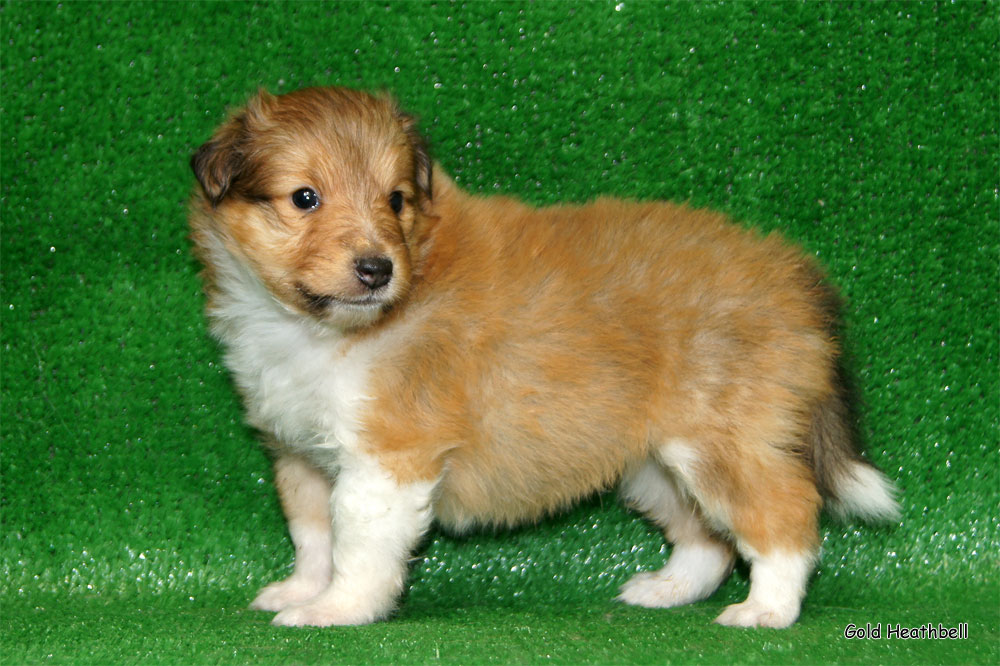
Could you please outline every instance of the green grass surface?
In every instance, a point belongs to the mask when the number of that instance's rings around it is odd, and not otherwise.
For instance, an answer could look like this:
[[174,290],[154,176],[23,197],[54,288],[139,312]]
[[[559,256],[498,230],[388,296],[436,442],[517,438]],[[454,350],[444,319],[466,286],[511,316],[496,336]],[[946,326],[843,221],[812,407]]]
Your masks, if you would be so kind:
[[[1000,5],[991,3],[673,3],[667,6],[630,0],[617,4],[174,4],[0,3],[0,184],[2,188],[2,532],[0,536],[0,657],[4,663],[656,663],[689,662],[996,663],[1000,659],[998,289]],[[631,573],[658,566],[669,552],[651,527],[618,507],[611,494],[524,531],[456,538],[434,533],[416,557],[408,599],[396,620],[363,628],[288,630],[268,626],[269,615],[243,610],[259,586],[287,573],[292,556],[263,453],[246,427],[216,346],[206,334],[197,271],[186,240],[185,202],[193,182],[186,160],[225,114],[259,86],[281,93],[309,83],[390,89],[420,118],[438,160],[468,189],[509,193],[540,204],[606,194],[685,200],[723,210],[763,229],[780,230],[819,256],[847,298],[846,339],[861,400],[861,430],[872,458],[902,489],[903,520],[886,528],[824,522],[824,553],[798,624],[785,632],[728,630],[709,623],[722,606],[747,594],[745,568],[707,602],[674,611],[634,610],[609,601]],[[968,641],[846,640],[844,627],[868,622],[970,624]]]

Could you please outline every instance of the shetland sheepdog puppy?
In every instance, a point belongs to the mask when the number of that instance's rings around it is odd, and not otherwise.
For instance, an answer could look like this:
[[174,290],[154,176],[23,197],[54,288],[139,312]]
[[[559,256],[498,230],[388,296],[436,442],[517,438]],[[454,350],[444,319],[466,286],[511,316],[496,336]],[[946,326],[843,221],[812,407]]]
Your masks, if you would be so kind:
[[723,625],[785,627],[795,622],[818,551],[817,515],[822,506],[869,519],[891,519],[898,511],[891,484],[855,451],[838,372],[837,299],[808,255],[775,236],[751,233],[718,214],[672,204],[599,199],[588,205],[534,208],[509,198],[464,193],[431,159],[414,121],[390,97],[337,88],[310,88],[277,97],[262,92],[226,121],[191,159],[198,186],[190,214],[196,252],[203,263],[208,317],[247,409],[249,422],[263,433],[274,451],[276,484],[296,554],[291,577],[262,588],[251,607],[277,612],[276,625],[354,625],[389,616],[403,589],[410,556],[434,520],[450,530],[528,523],[616,485],[626,502],[661,528],[674,547],[663,569],[636,575],[621,588],[620,601],[647,607],[672,607],[707,598],[729,574],[738,555],[750,564],[750,594],[716,618]]

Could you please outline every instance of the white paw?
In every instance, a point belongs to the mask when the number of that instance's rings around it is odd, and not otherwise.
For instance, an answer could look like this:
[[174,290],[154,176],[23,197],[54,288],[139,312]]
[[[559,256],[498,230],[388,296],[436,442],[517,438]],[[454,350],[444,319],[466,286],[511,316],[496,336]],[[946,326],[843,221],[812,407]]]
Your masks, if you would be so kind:
[[250,608],[254,610],[280,611],[290,606],[303,604],[321,593],[326,587],[327,581],[312,581],[292,576],[284,581],[276,582],[268,585],[262,589],[251,603]]
[[277,614],[271,622],[277,626],[292,626],[296,627],[309,626],[321,627],[369,624],[377,619],[376,614],[371,610],[345,607],[341,605],[327,602],[321,598],[311,602],[286,608]]
[[784,628],[790,626],[797,619],[799,612],[798,605],[774,606],[766,605],[749,599],[741,603],[728,606],[715,620],[718,624],[737,627],[757,627]]
[[637,573],[622,587],[618,599],[624,603],[649,608],[667,608],[687,604],[705,598],[714,590],[705,591],[701,585],[695,586],[690,579],[677,575],[666,575],[662,572]]

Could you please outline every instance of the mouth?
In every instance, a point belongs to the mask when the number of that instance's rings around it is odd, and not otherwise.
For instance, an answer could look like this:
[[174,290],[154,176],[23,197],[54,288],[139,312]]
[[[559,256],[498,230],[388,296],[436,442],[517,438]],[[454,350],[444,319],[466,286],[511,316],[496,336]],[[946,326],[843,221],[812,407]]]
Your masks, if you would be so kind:
[[302,297],[309,312],[315,314],[321,314],[331,306],[360,310],[369,310],[383,307],[385,302],[376,291],[356,299],[346,299],[328,294],[317,294],[301,284],[297,284],[296,289]]

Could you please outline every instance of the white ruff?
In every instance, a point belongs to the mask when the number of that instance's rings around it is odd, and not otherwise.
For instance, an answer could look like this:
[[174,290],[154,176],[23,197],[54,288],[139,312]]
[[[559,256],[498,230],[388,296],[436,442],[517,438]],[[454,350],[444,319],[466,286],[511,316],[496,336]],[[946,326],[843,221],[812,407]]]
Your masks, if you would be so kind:
[[343,335],[335,329],[325,326],[291,310],[274,298],[257,277],[219,245],[213,254],[218,272],[219,293],[211,306],[212,329],[226,347],[225,361],[246,402],[249,423],[260,429],[274,434],[282,444],[313,454],[325,449],[332,453],[345,449],[356,450],[359,412],[365,399],[368,373],[377,350],[377,342],[354,344],[348,353]]

